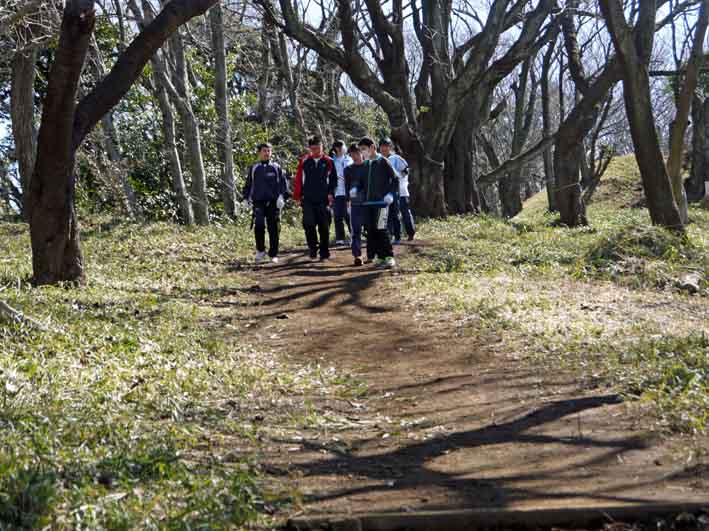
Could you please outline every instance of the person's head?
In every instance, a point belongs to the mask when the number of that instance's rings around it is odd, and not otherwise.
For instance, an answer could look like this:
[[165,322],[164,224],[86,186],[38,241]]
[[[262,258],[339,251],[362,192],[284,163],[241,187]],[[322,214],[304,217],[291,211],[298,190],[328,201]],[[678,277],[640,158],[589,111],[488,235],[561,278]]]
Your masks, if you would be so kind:
[[363,137],[358,143],[359,148],[362,152],[364,158],[374,159],[377,153],[376,146],[375,142],[369,137]]
[[390,138],[386,137],[381,140],[379,144],[379,150],[384,157],[388,157],[392,152],[392,142]]
[[272,153],[272,145],[269,143],[260,143],[257,147],[257,153],[260,161],[266,161],[270,160]]
[[340,157],[344,156],[345,149],[345,145],[344,141],[340,140],[336,140],[333,144],[332,146],[332,150],[335,156]]
[[362,154],[357,144],[351,144],[348,149],[348,154],[352,159],[354,164],[359,165],[364,162]]
[[320,158],[323,153],[323,146],[322,139],[318,136],[314,136],[308,139],[308,145],[311,156],[315,158]]

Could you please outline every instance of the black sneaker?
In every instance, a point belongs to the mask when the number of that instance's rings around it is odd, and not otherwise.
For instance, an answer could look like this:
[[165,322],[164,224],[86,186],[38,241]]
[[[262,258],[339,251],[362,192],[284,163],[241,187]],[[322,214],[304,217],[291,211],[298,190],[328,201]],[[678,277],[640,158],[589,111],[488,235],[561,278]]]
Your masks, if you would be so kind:
[[309,256],[310,259],[313,260],[317,259],[317,251],[310,251]]
[[407,240],[409,241],[413,241],[414,239],[414,234],[410,234],[412,235],[408,235]]
[[363,263],[361,258],[359,257],[355,257],[354,262],[354,266],[362,266]]

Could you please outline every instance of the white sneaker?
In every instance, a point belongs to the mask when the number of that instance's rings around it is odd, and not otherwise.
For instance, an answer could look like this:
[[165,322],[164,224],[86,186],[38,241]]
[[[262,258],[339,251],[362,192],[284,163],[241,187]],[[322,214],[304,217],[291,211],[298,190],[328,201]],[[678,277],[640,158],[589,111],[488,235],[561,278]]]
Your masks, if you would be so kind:
[[265,252],[257,252],[255,256],[255,263],[258,263],[256,264],[263,262],[266,258],[267,256]]
[[341,246],[345,245],[345,241],[343,240],[336,240],[335,244],[339,246]]
[[276,256],[274,257],[272,257],[271,260],[272,263],[277,263],[279,262],[279,258]]
[[384,259],[382,267],[387,268],[392,268],[396,266],[396,262],[394,258],[392,257],[386,257],[388,258]]

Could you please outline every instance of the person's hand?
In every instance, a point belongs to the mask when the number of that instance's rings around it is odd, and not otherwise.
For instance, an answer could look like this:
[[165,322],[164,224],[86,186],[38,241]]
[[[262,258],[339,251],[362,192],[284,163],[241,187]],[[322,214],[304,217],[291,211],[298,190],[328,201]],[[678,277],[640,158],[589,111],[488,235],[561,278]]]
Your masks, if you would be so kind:
[[390,193],[389,193],[384,196],[383,201],[387,206],[391,205],[393,203],[394,199],[393,195]]
[[285,205],[285,201],[282,195],[279,195],[276,202],[276,205],[278,209],[279,210],[283,209],[284,205]]
[[334,204],[335,200],[334,196],[332,194],[328,194],[328,202],[329,206],[332,206]]
[[357,191],[358,192],[356,187],[352,187],[350,190],[349,195],[351,199],[356,199],[357,195]]
[[243,202],[248,209],[250,209],[253,207],[253,203],[251,199],[250,198],[245,200]]

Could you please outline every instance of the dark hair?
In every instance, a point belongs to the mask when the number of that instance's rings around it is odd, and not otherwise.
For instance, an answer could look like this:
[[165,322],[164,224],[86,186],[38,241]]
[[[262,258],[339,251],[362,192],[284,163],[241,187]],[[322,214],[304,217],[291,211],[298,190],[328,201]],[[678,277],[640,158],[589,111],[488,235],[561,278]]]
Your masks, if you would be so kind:
[[334,149],[342,147],[346,146],[345,145],[344,141],[340,140],[335,140],[332,145],[333,150]]
[[271,148],[272,150],[272,144],[267,142],[263,142],[265,143],[259,143],[256,148],[257,152],[260,152],[262,149],[267,148]]
[[355,142],[348,147],[348,153],[359,152],[359,148],[357,144]]
[[375,143],[370,137],[364,137],[358,142],[358,146],[365,146],[369,148],[370,147],[376,144]]
[[320,136],[315,135],[315,136],[310,137],[308,140],[308,146],[313,146],[322,144],[322,140]]
[[380,146],[385,145],[392,145],[392,142],[390,138],[386,137],[384,138],[382,138],[379,143]]

